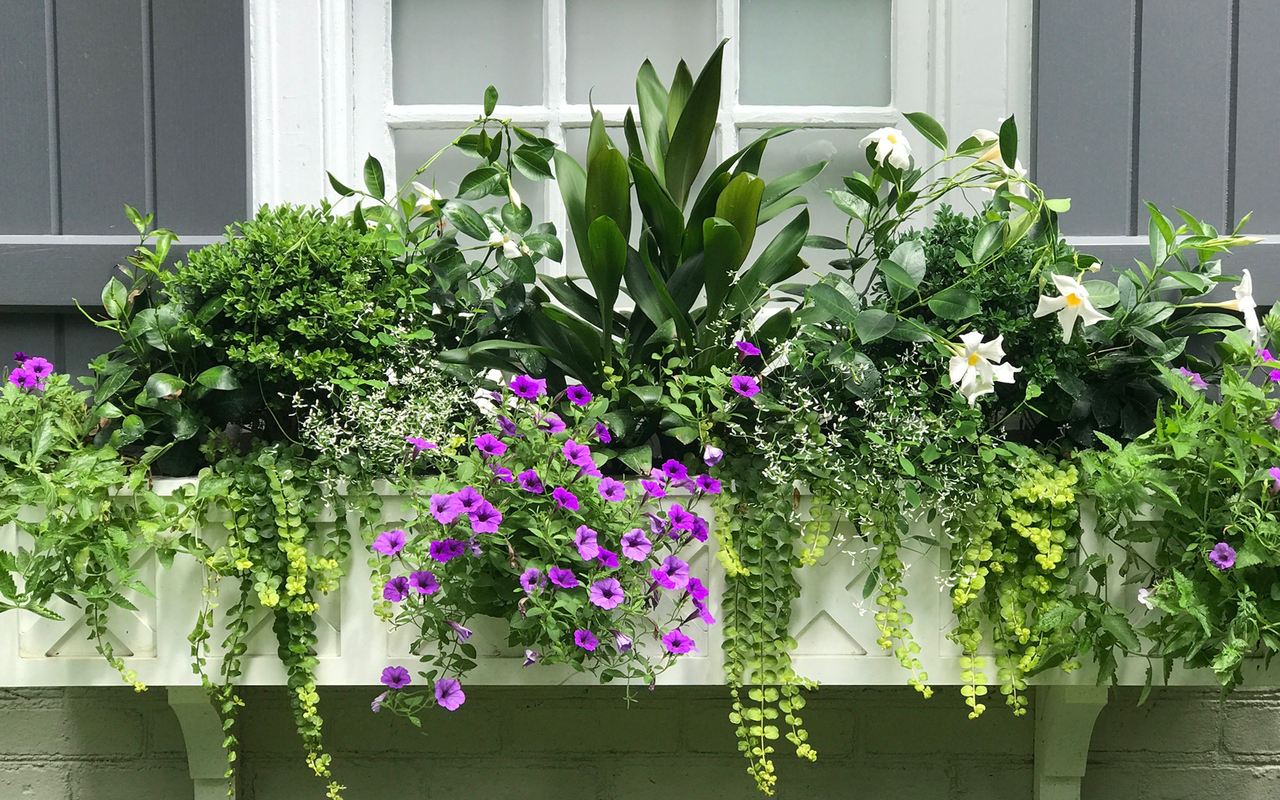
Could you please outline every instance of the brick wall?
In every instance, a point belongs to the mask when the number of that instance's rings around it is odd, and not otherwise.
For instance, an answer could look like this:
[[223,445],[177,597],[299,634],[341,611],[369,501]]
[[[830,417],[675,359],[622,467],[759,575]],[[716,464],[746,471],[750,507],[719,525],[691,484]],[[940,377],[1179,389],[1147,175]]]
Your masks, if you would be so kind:
[[[397,720],[371,715],[368,704],[376,688],[326,689],[321,697],[326,737],[348,800],[540,800],[545,797],[572,800],[690,797],[706,800],[757,797],[734,749],[723,690],[691,687],[661,689],[627,710],[616,688],[473,687],[461,712],[428,714],[428,736]],[[1017,800],[1032,797],[1033,713],[1015,720],[993,703],[984,719],[971,723],[951,689],[943,688],[929,701],[907,689],[826,687],[814,694],[805,714],[812,740],[822,753],[817,764],[799,763],[779,748],[779,799],[851,798],[870,800]],[[1097,723],[1083,800],[1273,800],[1280,797],[1280,691],[1241,691],[1225,702],[1209,690],[1156,690],[1146,705],[1136,708],[1137,690],[1116,691]],[[0,800],[187,800],[192,797],[179,726],[160,689],[140,695],[123,689],[0,691]],[[253,688],[244,692],[241,800],[290,800],[323,797],[322,787],[304,768],[283,689]]]

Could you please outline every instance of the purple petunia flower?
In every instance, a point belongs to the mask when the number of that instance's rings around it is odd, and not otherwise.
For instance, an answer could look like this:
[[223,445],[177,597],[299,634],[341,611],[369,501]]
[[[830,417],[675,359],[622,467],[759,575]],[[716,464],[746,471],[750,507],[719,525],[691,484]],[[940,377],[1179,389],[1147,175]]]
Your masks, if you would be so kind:
[[650,531],[655,536],[660,536],[667,532],[668,522],[652,512],[644,512],[645,516],[650,520]]
[[597,607],[607,610],[613,609],[625,600],[625,594],[619,581],[614,578],[604,578],[593,583],[588,592],[588,601]]
[[408,579],[408,586],[421,595],[430,595],[439,591],[440,586],[436,578],[432,572],[428,571],[416,571],[411,573]]
[[733,390],[745,398],[750,398],[759,393],[760,389],[758,382],[753,377],[742,375],[736,375],[731,378],[730,384]]
[[1192,371],[1185,367],[1180,367],[1178,373],[1188,380],[1191,387],[1197,389],[1205,389],[1208,385],[1203,379],[1200,374]]
[[1270,491],[1274,494],[1280,491],[1280,467],[1271,467],[1269,470],[1269,476],[1274,480]]
[[695,486],[700,491],[709,494],[720,494],[722,490],[722,486],[721,481],[704,474],[698,476],[695,480]]
[[23,367],[19,367],[12,370],[9,376],[9,382],[18,387],[24,389],[34,389],[42,392],[45,388],[45,383],[32,372]]
[[576,576],[571,569],[555,567],[549,567],[548,574],[551,583],[560,588],[567,589],[577,588],[580,584]]
[[458,502],[463,512],[469,513],[480,507],[486,502],[484,498],[476,488],[467,486],[452,495]]
[[1276,409],[1278,410],[1271,416],[1269,421],[1273,428],[1280,431],[1280,409]]
[[1237,553],[1227,542],[1219,542],[1213,548],[1209,555],[1209,561],[1219,570],[1225,570],[1230,568],[1235,564]]
[[668,459],[662,464],[661,471],[666,479],[673,481],[680,481],[688,478],[688,469],[681,463],[673,459]]
[[698,541],[705,542],[709,537],[709,524],[704,518],[695,515],[693,526],[690,530],[691,536]]
[[696,515],[689,511],[680,503],[673,503],[668,511],[668,517],[673,528],[680,530],[692,531],[695,526]]
[[44,358],[36,356],[25,360],[22,364],[22,368],[34,375],[39,379],[47,378],[54,372],[54,368],[51,362]]
[[557,414],[553,412],[548,412],[547,414],[538,419],[538,426],[547,433],[553,435],[557,434],[566,430],[566,425],[562,418]]
[[610,443],[612,438],[610,430],[606,424],[597,422],[595,425],[595,432],[598,440],[602,443],[606,444]]
[[429,546],[429,556],[434,560],[441,563],[445,563],[464,554],[465,550],[464,543],[455,539],[450,538],[431,542]]
[[709,590],[698,577],[690,577],[686,589],[690,597],[695,600],[704,601],[709,598]]
[[577,497],[571,492],[563,488],[558,487],[553,490],[552,495],[557,505],[561,508],[573,511],[579,510],[579,502]]
[[593,398],[591,393],[586,387],[578,385],[568,386],[566,393],[566,397],[575,405],[579,407],[589,405]]
[[392,689],[400,689],[410,684],[412,680],[407,669],[400,666],[388,666],[382,671],[381,680],[382,683]]
[[612,478],[606,477],[600,483],[598,487],[598,491],[602,498],[610,502],[618,503],[624,500],[626,496],[626,489],[625,484]]
[[1274,359],[1269,349],[1263,348],[1258,348],[1256,351],[1257,356],[1264,362],[1269,362],[1274,360]]
[[622,536],[621,541],[621,552],[623,556],[633,561],[643,561],[651,551],[652,547],[651,543],[640,528],[635,528]]
[[388,694],[387,692],[383,692],[374,698],[370,705],[373,713],[380,713],[382,703],[386,701]]
[[467,543],[467,545],[472,555],[477,556],[481,556],[483,552],[481,547],[475,535],[473,535]]
[[678,629],[674,629],[666,634],[662,637],[662,643],[665,650],[672,654],[679,655],[686,654],[690,652],[697,652],[696,646],[693,640]]
[[447,525],[452,523],[463,511],[462,504],[455,495],[434,494],[430,499],[429,504],[430,513],[439,523]]
[[505,416],[501,416],[498,420],[499,426],[503,434],[509,437],[515,437],[519,436],[519,429],[515,422]]
[[425,451],[437,449],[437,445],[421,437],[405,437],[405,441],[412,447],[414,457]]
[[546,578],[540,570],[534,567],[528,567],[521,575],[519,580],[522,588],[526,593],[532,595],[536,590],[540,589],[546,585]]
[[403,601],[409,595],[409,583],[408,578],[402,576],[389,579],[384,586],[383,593],[384,599],[396,603]]
[[524,660],[522,666],[526,667],[531,666],[537,662],[541,658],[541,654],[530,649],[526,649]]
[[1280,382],[1280,369],[1272,369],[1269,374],[1269,379],[1274,382]]
[[722,460],[724,456],[724,452],[722,449],[709,445],[704,449],[703,461],[709,467],[713,467],[719,464]]
[[474,533],[496,533],[504,516],[494,507],[487,502],[470,513],[471,526]]
[[585,525],[581,525],[577,529],[573,538],[573,542],[578,551],[580,557],[584,560],[591,560],[599,554],[598,537],[597,532]]
[[507,449],[507,445],[489,433],[485,433],[474,440],[474,444],[477,450],[487,457],[498,457],[505,453]]
[[535,470],[528,469],[517,476],[516,480],[520,488],[528,492],[538,494],[542,494],[544,490],[543,485]]
[[631,651],[633,647],[633,641],[631,637],[619,631],[615,630],[612,632],[615,638],[615,645],[619,654],[623,654]]
[[598,639],[589,631],[585,629],[576,629],[574,635],[574,641],[577,646],[589,652],[594,651],[598,645]]
[[659,481],[647,479],[642,479],[641,483],[646,495],[658,499],[666,497],[666,490]]
[[495,477],[499,480],[506,483],[511,483],[515,481],[515,477],[511,470],[504,467],[495,466],[492,471]]
[[16,351],[13,355],[14,361],[20,365],[21,365],[30,358],[25,352],[21,351]]
[[589,447],[577,443],[572,439],[568,439],[562,447],[562,456],[571,464],[581,468],[589,465],[594,466],[594,462],[591,456],[591,452]]
[[659,566],[651,569],[651,575],[658,585],[669,590],[683,590],[687,587],[689,579],[689,564],[674,555],[668,555]]
[[446,625],[454,631],[462,642],[466,641],[473,635],[471,630],[452,620],[447,620]]
[[406,536],[404,530],[391,530],[380,533],[373,543],[372,548],[374,551],[387,556],[394,556],[402,550],[406,543]]
[[454,711],[464,703],[466,698],[458,680],[446,678],[435,681],[434,694],[438,705],[449,711]]
[[709,609],[705,601],[693,598],[692,603],[698,617],[704,624],[709,626],[715,624],[716,620],[714,616],[710,613]]
[[546,393],[546,380],[535,379],[525,375],[521,375],[516,377],[511,381],[510,386],[512,392],[518,396],[527,400],[532,400]]
[[599,563],[606,569],[617,569],[619,565],[617,554],[605,548],[601,547],[598,552],[596,558]]
[[758,356],[762,355],[761,350],[751,342],[743,340],[738,340],[735,345],[741,357],[744,358],[752,356]]

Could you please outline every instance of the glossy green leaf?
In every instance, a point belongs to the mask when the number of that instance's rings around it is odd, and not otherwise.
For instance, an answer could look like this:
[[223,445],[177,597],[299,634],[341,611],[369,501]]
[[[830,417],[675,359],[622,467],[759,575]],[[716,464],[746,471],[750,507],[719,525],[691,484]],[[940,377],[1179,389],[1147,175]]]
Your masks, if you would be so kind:
[[653,233],[666,267],[671,270],[680,256],[684,233],[684,220],[680,210],[646,164],[633,157],[629,162],[641,213]]
[[489,85],[484,92],[484,112],[486,117],[492,116],[496,106],[499,97],[497,89],[493,85]]
[[566,153],[558,150],[554,155],[555,177],[566,211],[567,217],[581,261],[585,264],[589,261],[588,232],[590,222],[587,218],[586,198],[587,175],[579,163]]
[[368,155],[364,165],[364,179],[368,193],[377,198],[383,198],[385,194],[385,180],[381,163],[372,155]]
[[613,315],[626,263],[627,253],[627,243],[615,221],[609,216],[600,216],[592,222],[588,234],[590,257],[587,267],[587,275],[594,289],[599,306],[602,323],[602,349],[610,337]]
[[508,180],[506,174],[501,168],[491,165],[482,165],[463,177],[458,188],[458,196],[463,199],[472,200],[478,200],[488,196],[496,191],[505,191]]
[[[738,231],[735,226],[725,219],[714,217],[707,220],[704,225],[704,255],[702,263],[706,293],[706,317],[709,323],[718,318],[722,305],[727,297],[734,277],[746,254]],[[764,183],[756,179],[762,189]]]
[[237,377],[229,366],[216,366],[205,369],[196,379],[196,383],[211,389],[227,391],[240,388],[240,383]]
[[896,315],[880,309],[865,309],[858,314],[854,321],[854,329],[860,341],[864,343],[871,343],[884,337],[893,330],[898,321]]
[[453,201],[446,203],[442,212],[445,219],[466,235],[480,241],[487,241],[489,237],[489,229],[481,215],[470,206],[465,203]]
[[1014,168],[1016,164],[1018,153],[1018,133],[1014,115],[1010,116],[1002,123],[999,133],[1000,155],[1007,167]]
[[728,222],[737,230],[740,246],[732,270],[734,274],[747,257],[753,244],[757,226],[757,218],[766,186],[764,180],[745,173],[734,177],[721,193],[716,204],[715,216]]
[[683,208],[694,180],[705,159],[714,131],[720,102],[721,64],[725,42],[722,41],[704,67],[693,87],[670,141],[665,167],[665,184],[677,206]]
[[665,158],[670,138],[668,133],[665,115],[669,100],[668,92],[659,79],[651,62],[647,59],[642,65],[637,76],[636,85],[640,122],[649,156],[653,163],[653,172],[661,182],[664,178]]
[[629,238],[631,221],[630,189],[628,168],[625,157],[615,148],[607,146],[596,153],[588,168],[585,198],[586,218],[592,226],[599,217],[608,217],[616,223],[624,242]]
[[790,277],[798,272],[798,255],[808,233],[809,225],[809,214],[806,208],[773,239],[762,254],[742,276],[731,292],[730,304],[736,313],[744,310],[753,303],[768,289],[780,281]]
[[985,223],[979,230],[975,238],[973,249],[973,262],[980,264],[986,261],[1000,250],[1003,242],[1003,221],[996,220]]
[[928,306],[933,313],[940,318],[955,321],[965,319],[978,313],[981,309],[977,298],[960,286],[954,285],[932,296],[928,301]]
[[692,92],[694,84],[692,75],[686,62],[682,59],[677,65],[668,95],[668,101],[666,112],[667,131],[669,136],[673,136],[681,116]]
[[945,153],[947,149],[947,137],[944,128],[932,117],[922,112],[911,112],[904,115],[908,122],[929,141]]

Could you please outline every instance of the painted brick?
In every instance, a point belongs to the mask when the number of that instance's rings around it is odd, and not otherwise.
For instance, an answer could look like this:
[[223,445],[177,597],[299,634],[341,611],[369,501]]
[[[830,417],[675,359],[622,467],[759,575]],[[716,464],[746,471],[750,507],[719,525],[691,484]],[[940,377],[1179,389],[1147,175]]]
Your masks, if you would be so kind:
[[1155,690],[1143,706],[1136,705],[1139,693],[1127,690],[1114,692],[1110,701],[1098,716],[1090,749],[1096,753],[1114,752],[1119,753],[1145,752],[1152,753],[1207,753],[1217,748],[1219,740],[1219,703],[1215,694],[1192,690]]
[[184,762],[158,766],[147,764],[137,764],[125,766],[103,766],[77,763],[71,770],[72,800],[192,800],[194,789]]
[[1240,703],[1233,702],[1226,705],[1224,725],[1224,742],[1228,751],[1245,754],[1280,753],[1280,705],[1274,702],[1260,703],[1256,702]]
[[70,796],[70,790],[65,769],[53,766],[0,768],[0,796],[9,800],[67,800]]
[[1273,800],[1280,795],[1280,769],[1274,767],[1266,768],[1255,768],[1225,765],[1221,767],[1210,767],[1195,769],[1151,769],[1146,776],[1143,800]]

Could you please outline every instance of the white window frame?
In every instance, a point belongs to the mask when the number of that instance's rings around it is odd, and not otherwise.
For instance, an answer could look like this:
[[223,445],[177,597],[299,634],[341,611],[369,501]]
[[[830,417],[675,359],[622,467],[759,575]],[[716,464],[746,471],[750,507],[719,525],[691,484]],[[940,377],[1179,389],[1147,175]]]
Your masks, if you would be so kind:
[[[249,0],[249,47],[251,95],[252,189],[254,205],[336,199],[324,172],[349,180],[357,177],[366,154],[374,154],[391,173],[395,166],[394,131],[400,129],[456,129],[472,123],[481,112],[480,104],[396,105],[392,92],[391,0]],[[887,125],[906,126],[903,112],[927,111],[956,137],[978,127],[995,128],[997,119],[1015,113],[1024,132],[1030,132],[1033,0],[892,0],[891,100],[887,106],[748,105],[739,102],[739,0],[717,0],[717,39],[726,38],[717,143],[717,162],[740,148],[740,129],[793,125],[809,128],[867,129]],[[547,137],[563,144],[565,130],[590,126],[589,106],[567,101],[566,0],[541,0],[547,56],[543,61],[544,101],[538,105],[499,105],[496,114],[520,125],[544,129]],[[567,228],[564,209],[552,181],[543,185],[549,218],[562,234]],[[621,124],[628,105],[598,105],[607,123]],[[921,137],[912,137],[918,156],[935,155]]]

